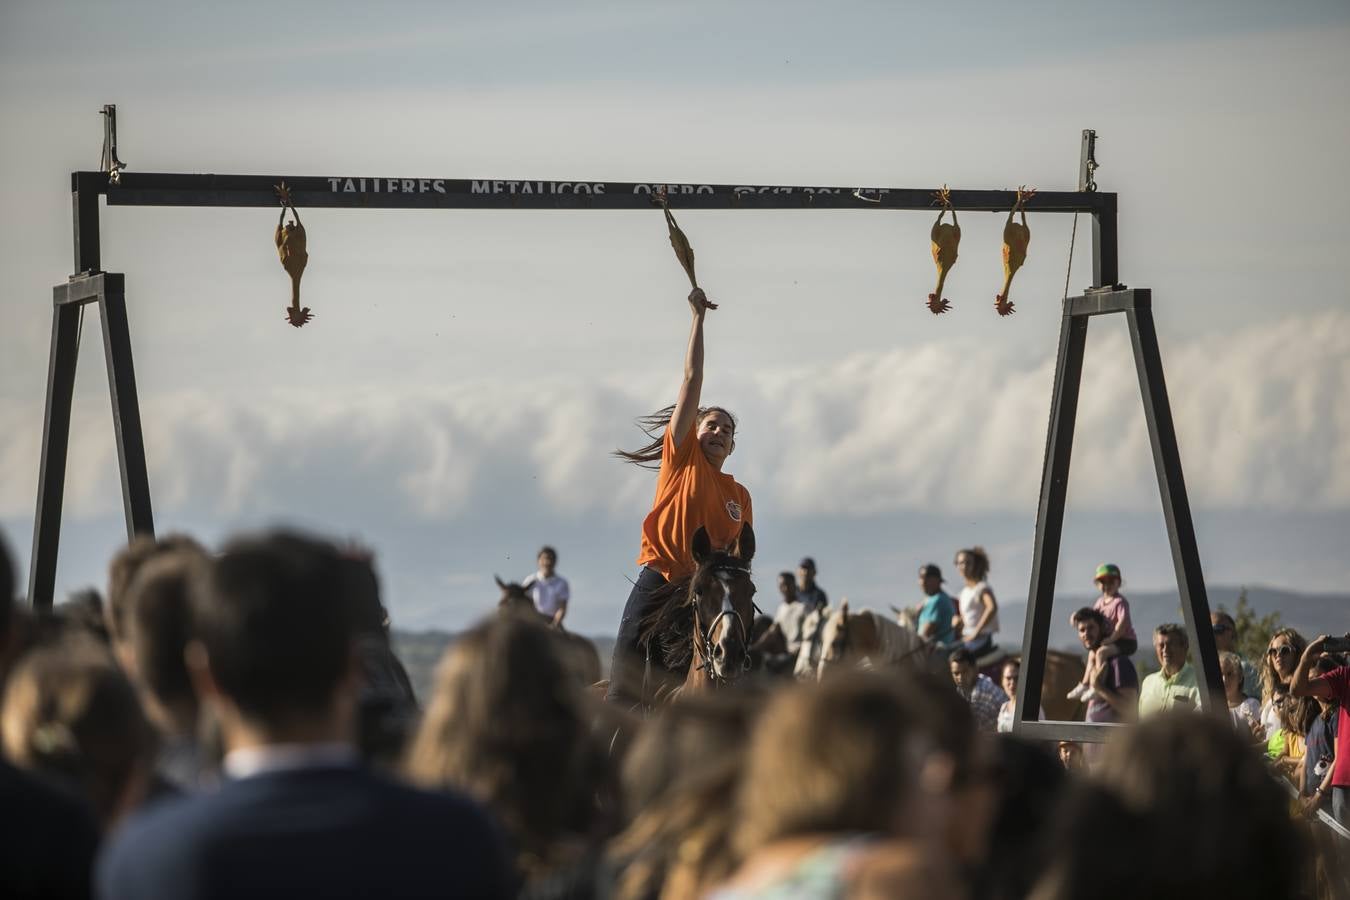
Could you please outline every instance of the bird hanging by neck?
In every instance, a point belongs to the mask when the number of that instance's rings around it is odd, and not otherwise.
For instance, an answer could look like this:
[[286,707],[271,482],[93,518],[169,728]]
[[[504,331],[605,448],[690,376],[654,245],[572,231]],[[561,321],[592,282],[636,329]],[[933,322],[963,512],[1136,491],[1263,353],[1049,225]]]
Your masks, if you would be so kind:
[[[1014,305],[1008,298],[1012,279],[1025,261],[1031,234],[1026,221],[1025,202],[1035,195],[1035,190],[1020,186],[1017,191],[1016,201],[1010,211],[1004,228],[1002,253],[1004,269],[1004,279],[1002,291],[996,295],[995,307],[999,315],[1006,317],[1014,312]],[[1021,219],[1020,223],[1014,221],[1014,214],[1020,214]]]
[[[946,278],[957,259],[961,233],[955,210],[951,205],[950,191],[945,184],[940,190],[934,193],[934,199],[941,204],[940,214],[932,227],[930,235],[932,255],[938,271],[937,285],[934,292],[929,294],[927,304],[929,310],[935,315],[944,313],[951,308],[950,302],[941,297]],[[952,219],[951,223],[946,223],[942,220],[950,210]]]
[[[308,260],[305,229],[292,202],[289,189],[284,182],[274,188],[283,207],[275,230],[274,239],[282,266],[290,277],[292,286],[291,303],[286,309],[288,321],[294,327],[301,327],[313,318],[309,308],[300,306],[299,293],[300,282]],[[288,209],[294,219],[289,223],[284,223]]]

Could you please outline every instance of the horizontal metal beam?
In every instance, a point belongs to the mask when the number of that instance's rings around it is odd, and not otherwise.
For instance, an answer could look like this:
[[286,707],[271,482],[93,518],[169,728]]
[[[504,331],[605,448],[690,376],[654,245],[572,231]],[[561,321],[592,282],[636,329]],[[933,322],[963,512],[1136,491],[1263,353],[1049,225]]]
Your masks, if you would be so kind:
[[[298,208],[475,209],[646,209],[653,204],[653,192],[665,186],[671,208],[706,209],[777,209],[800,208],[840,209],[937,210],[933,189],[917,189],[538,180],[475,180],[438,178],[338,177],[143,173],[121,172],[119,185],[109,184],[106,174],[72,173],[72,186],[97,178],[109,205],[209,207],[279,207],[273,187],[285,181]],[[1039,192],[1026,203],[1027,212],[1091,213],[1114,208],[1114,193],[1074,192]],[[951,202],[957,211],[1008,211],[1017,199],[1015,191],[951,190]]]
[[1089,316],[1125,312],[1141,309],[1151,308],[1151,289],[1124,289],[1095,291],[1068,299],[1065,305],[1065,314],[1072,317]]
[[71,304],[80,305],[96,301],[105,294],[124,294],[124,277],[122,273],[95,273],[97,274],[72,276],[67,283],[58,285],[53,288],[53,302],[56,307]]
[[1082,743],[1105,743],[1121,730],[1130,726],[1118,723],[1098,723],[1059,721],[1037,721],[1025,720],[1014,724],[1014,734],[1021,738],[1035,740],[1072,741]]

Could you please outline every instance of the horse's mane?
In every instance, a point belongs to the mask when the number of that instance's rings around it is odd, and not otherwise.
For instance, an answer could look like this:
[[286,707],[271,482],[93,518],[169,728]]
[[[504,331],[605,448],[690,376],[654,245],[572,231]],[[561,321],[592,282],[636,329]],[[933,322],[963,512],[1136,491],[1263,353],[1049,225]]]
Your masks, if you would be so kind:
[[691,638],[694,616],[690,587],[693,575],[667,584],[657,589],[652,596],[660,599],[640,622],[639,644],[664,663],[665,667],[676,671],[686,669],[692,661],[693,648]]
[[903,661],[909,658],[922,643],[914,632],[909,630],[891,618],[871,610],[864,610],[872,619],[877,635],[879,646],[879,652],[885,662],[891,663]]
[[692,661],[693,649],[694,605],[690,588],[696,577],[705,570],[726,566],[744,567],[742,561],[730,553],[716,551],[704,561],[695,574],[669,583],[658,589],[652,595],[660,600],[640,622],[639,645],[650,650],[654,656],[662,661],[666,668],[676,671],[686,670]]

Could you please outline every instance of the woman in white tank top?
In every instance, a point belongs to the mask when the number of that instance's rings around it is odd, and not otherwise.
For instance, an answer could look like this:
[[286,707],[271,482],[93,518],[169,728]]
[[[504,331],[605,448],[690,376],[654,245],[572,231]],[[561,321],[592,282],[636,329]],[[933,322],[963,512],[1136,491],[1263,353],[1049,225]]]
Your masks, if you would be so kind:
[[993,646],[993,634],[998,631],[998,606],[993,592],[985,580],[990,568],[988,555],[981,546],[959,550],[955,558],[955,565],[966,583],[958,597],[958,610],[962,628],[962,636],[965,647],[978,657]]

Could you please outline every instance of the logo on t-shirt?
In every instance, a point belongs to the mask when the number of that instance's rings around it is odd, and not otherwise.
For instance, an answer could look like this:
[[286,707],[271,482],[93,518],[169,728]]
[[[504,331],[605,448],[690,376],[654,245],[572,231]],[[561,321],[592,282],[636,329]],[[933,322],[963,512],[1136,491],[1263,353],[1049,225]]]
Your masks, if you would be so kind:
[[728,500],[726,504],[726,508],[730,518],[734,521],[740,522],[742,518],[742,508],[735,500]]

